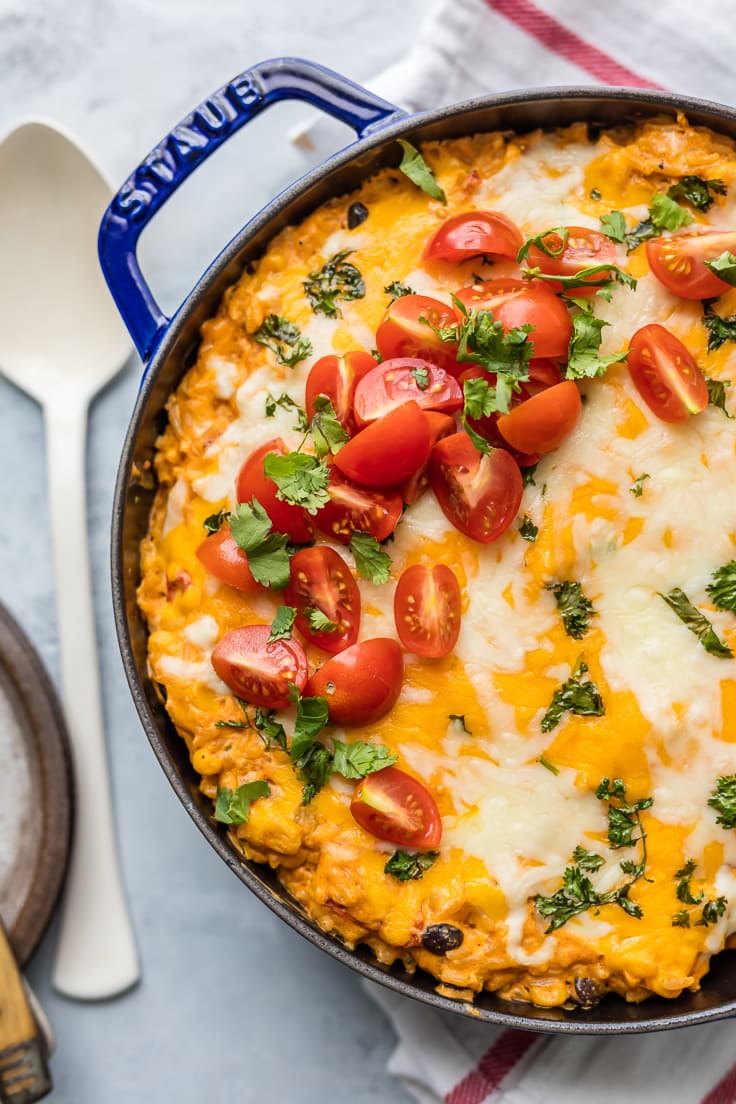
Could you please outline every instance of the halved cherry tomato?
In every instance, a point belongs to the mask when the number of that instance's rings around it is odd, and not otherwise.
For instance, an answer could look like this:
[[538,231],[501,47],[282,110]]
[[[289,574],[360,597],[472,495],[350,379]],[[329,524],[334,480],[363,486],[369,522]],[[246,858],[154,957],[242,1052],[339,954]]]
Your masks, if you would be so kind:
[[230,534],[229,530],[226,526],[205,539],[196,550],[197,557],[209,573],[228,585],[250,592],[255,592],[262,589],[261,585],[255,581],[250,570],[246,554],[240,548]]
[[[566,276],[574,276],[581,270],[588,267],[606,264],[615,265],[617,256],[615,243],[604,234],[592,229],[575,226],[567,227],[568,236],[564,246],[562,236],[554,230],[546,234],[542,240],[547,249],[556,255],[551,256],[542,249],[534,245],[530,246],[525,263],[530,267],[538,267],[544,274]],[[546,287],[555,292],[562,290],[563,284],[546,280]],[[575,295],[592,293],[595,289],[576,288]],[[600,279],[600,275],[590,276],[589,280]]]
[[357,643],[329,660],[313,674],[307,685],[305,694],[324,697],[328,703],[330,722],[339,725],[365,725],[373,723],[392,709],[400,693],[403,675],[403,657],[399,645],[391,638],[374,638]]
[[376,331],[376,346],[383,360],[404,357],[427,359],[451,372],[457,371],[455,359],[456,345],[442,341],[432,329],[456,324],[455,311],[443,302],[428,296],[412,294],[398,298],[391,303]]
[[265,457],[271,453],[282,455],[289,451],[281,438],[276,438],[257,449],[246,459],[240,469],[236,483],[236,495],[239,503],[249,502],[255,497],[268,514],[276,531],[287,534],[292,542],[299,544],[311,542],[314,535],[314,527],[305,511],[299,507],[282,501],[276,497],[277,487],[273,480],[265,476],[263,468]]
[[438,260],[459,263],[475,256],[505,257],[514,261],[523,241],[519,228],[503,214],[493,211],[471,211],[448,218],[431,236],[422,251],[422,258],[429,261]]
[[359,825],[375,837],[397,845],[424,850],[436,848],[442,837],[442,822],[435,800],[427,788],[418,780],[396,767],[387,767],[362,779],[355,789],[350,807],[352,815]]
[[463,396],[457,380],[444,369],[423,359],[402,357],[386,360],[363,377],[355,388],[354,411],[357,425],[362,426],[383,416],[408,400],[415,400],[421,409],[452,413],[462,408]]
[[309,420],[315,415],[315,399],[321,394],[326,396],[331,402],[336,415],[345,430],[351,435],[355,430],[355,424],[353,416],[353,403],[356,386],[359,380],[376,366],[376,362],[370,354],[362,351],[351,351],[341,356],[329,355],[321,357],[312,367],[307,378],[305,393],[305,407]]
[[711,261],[724,252],[736,250],[736,230],[726,231],[688,228],[669,236],[646,241],[646,253],[652,273],[669,290],[680,297],[688,299],[704,299],[720,296],[729,289],[729,285],[706,267],[705,261]]
[[303,648],[296,640],[278,640],[269,642],[270,625],[251,625],[226,633],[213,650],[211,660],[215,672],[236,696],[254,705],[269,709],[281,709],[289,704],[289,686],[294,684],[301,693],[307,681],[307,662]]
[[498,538],[511,524],[518,512],[523,490],[523,484],[518,464],[505,449],[494,448],[490,455],[481,454],[475,447],[466,433],[457,433],[440,441],[433,447],[430,465],[430,482],[441,508],[453,525],[468,536],[481,543],[490,543]]
[[[355,580],[347,565],[337,552],[325,545],[300,550],[292,557],[290,567],[290,581],[284,592],[284,601],[297,609],[295,626],[308,640],[328,652],[335,654],[355,643],[359,630],[361,606],[360,593]],[[318,629],[310,625],[309,612],[315,610],[325,616],[334,628]]]
[[554,358],[566,356],[572,331],[572,321],[564,304],[549,288],[513,278],[501,278],[474,284],[457,292],[456,296],[469,310],[473,308],[492,312],[494,319],[500,321],[505,331],[528,324],[534,327],[529,336],[529,342],[534,346],[534,358]]
[[426,416],[415,401],[408,401],[378,420],[371,423],[342,447],[334,458],[335,465],[349,478],[361,485],[380,489],[398,486],[415,473],[426,463],[431,447],[431,435]]
[[371,491],[348,480],[333,466],[331,470],[328,488],[330,500],[315,516],[315,523],[320,530],[338,542],[348,544],[356,531],[368,533],[380,541],[385,540],[394,530],[402,514],[403,502],[400,493],[389,491]]
[[[415,473],[400,487],[399,494],[404,503],[411,506],[422,495],[429,485],[429,456],[424,465]],[[426,411],[425,415],[430,431],[431,443],[430,448],[440,439],[456,432],[456,422],[450,415],[432,411]]]
[[529,380],[523,384],[531,396],[546,388],[554,386],[561,381],[561,375],[559,367],[552,361],[547,359],[532,359],[529,364]]
[[401,642],[405,648],[419,655],[430,658],[441,658],[453,650],[458,638],[461,621],[461,592],[457,578],[451,568],[444,564],[427,565],[415,563],[403,572],[397,584],[394,597],[394,613],[396,628]]
[[676,336],[659,324],[650,324],[639,329],[631,338],[627,363],[631,378],[645,401],[656,416],[662,420],[671,423],[683,421],[707,406],[709,399],[706,381],[692,354]]
[[545,453],[557,448],[577,423],[582,407],[580,393],[573,380],[567,380],[546,389],[516,406],[507,414],[499,416],[497,428],[503,439],[515,449],[525,453]]

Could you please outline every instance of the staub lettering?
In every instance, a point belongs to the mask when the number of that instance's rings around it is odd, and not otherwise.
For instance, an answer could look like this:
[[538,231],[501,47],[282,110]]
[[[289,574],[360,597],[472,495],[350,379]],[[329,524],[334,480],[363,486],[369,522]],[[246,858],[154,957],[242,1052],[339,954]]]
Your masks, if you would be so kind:
[[146,211],[175,180],[178,172],[185,165],[193,167],[227,136],[228,132],[247,120],[252,113],[250,109],[262,99],[262,94],[251,77],[241,75],[196,108],[194,112],[174,128],[168,137],[147,156],[137,170],[122,187],[115,201],[115,208],[127,220],[136,221],[141,219]]

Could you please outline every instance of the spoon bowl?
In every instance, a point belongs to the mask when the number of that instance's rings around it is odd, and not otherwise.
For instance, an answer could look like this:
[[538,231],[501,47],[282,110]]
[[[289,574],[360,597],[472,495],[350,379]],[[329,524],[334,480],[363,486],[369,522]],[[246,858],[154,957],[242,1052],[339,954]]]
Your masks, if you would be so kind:
[[118,373],[130,354],[130,341],[108,296],[96,255],[97,226],[112,192],[102,173],[71,138],[48,122],[33,120],[20,125],[0,143],[0,372],[43,406],[46,434],[49,508],[54,548],[54,567],[62,690],[72,748],[76,802],[74,836],[53,982],[64,994],[83,999],[107,998],[130,987],[138,979],[138,963],[117,860],[98,671],[88,547],[85,486],[87,412],[91,398]]

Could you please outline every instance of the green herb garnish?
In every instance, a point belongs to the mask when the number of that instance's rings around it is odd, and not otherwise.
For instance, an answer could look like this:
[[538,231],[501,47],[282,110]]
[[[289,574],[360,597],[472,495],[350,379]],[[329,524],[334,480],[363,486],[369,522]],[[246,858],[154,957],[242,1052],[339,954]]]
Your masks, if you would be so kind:
[[643,485],[645,481],[651,478],[648,473],[643,473],[637,477],[630,488],[630,492],[636,497],[641,497],[643,493]]
[[418,388],[422,391],[426,390],[429,386],[430,380],[427,368],[421,367],[416,367],[411,369],[411,374],[417,384]]
[[407,295],[413,295],[417,293],[410,287],[397,280],[395,280],[385,287],[384,288],[384,292],[389,296],[392,301]]
[[356,266],[345,259],[355,251],[348,249],[339,252],[329,259],[321,269],[310,273],[303,286],[314,313],[319,313],[332,318],[341,317],[341,312],[337,304],[337,299],[353,300],[365,297],[366,288],[362,275]]
[[706,382],[709,399],[709,404],[721,410],[727,418],[733,417],[728,411],[726,407],[726,388],[731,385],[731,380],[715,380],[706,376]]
[[564,713],[569,711],[578,716],[602,716],[606,711],[599,691],[591,680],[582,678],[589,670],[581,657],[577,662],[571,677],[554,691],[550,705],[542,718],[541,727],[542,731],[548,733],[558,725]]
[[228,519],[230,515],[229,511],[224,508],[215,513],[210,515],[204,519],[203,526],[208,536],[212,535],[220,530],[223,525]]
[[539,529],[532,521],[528,515],[524,515],[523,519],[519,525],[519,532],[523,539],[529,542],[534,542],[537,537]]
[[736,774],[718,777],[716,789],[708,800],[708,805],[716,810],[719,814],[716,819],[716,823],[728,829],[736,827]]
[[377,585],[382,585],[390,579],[391,558],[382,548],[377,539],[370,534],[360,531],[354,531],[349,544],[349,549],[354,556],[356,569],[359,575]]
[[284,605],[277,608],[276,613],[272,622],[270,634],[268,638],[269,643],[277,640],[290,638],[297,611],[294,607]]
[[678,900],[687,905],[696,905],[703,901],[705,894],[701,891],[697,897],[693,896],[691,884],[691,880],[696,868],[696,864],[695,860],[689,859],[681,869],[676,872],[675,876],[677,880],[676,893]]
[[561,256],[567,244],[569,236],[569,227],[556,227],[526,239],[517,254],[516,260],[518,264],[528,258],[531,246],[533,246],[550,258],[557,258]]
[[398,142],[402,149],[403,154],[399,169],[413,183],[432,198],[438,200],[446,206],[447,199],[443,189],[439,186],[433,172],[416,147],[407,141],[398,138]]
[[670,187],[667,194],[671,198],[677,200],[683,199],[699,210],[704,212],[709,210],[713,203],[716,195],[726,196],[727,192],[727,187],[722,179],[707,180],[695,175],[685,175],[681,180]]
[[556,776],[560,775],[560,768],[553,763],[543,755],[539,755],[538,761],[542,766]]
[[240,549],[246,553],[249,568],[254,579],[262,585],[276,590],[282,589],[288,584],[290,576],[289,565],[289,557],[286,547],[288,540],[287,535],[272,531],[271,519],[255,497],[250,504],[242,503],[237,506],[229,521],[230,533]]
[[707,585],[705,589],[716,608],[736,613],[736,560],[732,560],[715,570],[712,575],[712,582]]
[[713,655],[724,658],[732,658],[733,654],[730,648],[720,640],[711,623],[690,601],[680,588],[675,588],[666,594],[658,592],[660,596],[677,615],[683,623],[698,639],[706,651]]
[[430,851],[412,854],[402,850],[397,850],[385,864],[384,871],[400,881],[416,880],[422,877],[423,873],[431,867],[439,857],[439,851]]
[[270,349],[276,356],[278,362],[288,367],[293,367],[312,354],[313,348],[310,340],[302,337],[299,328],[284,317],[274,314],[269,314],[264,320],[261,326],[252,335],[254,340]]
[[315,450],[318,459],[322,460],[328,453],[336,454],[350,438],[338,419],[331,402],[327,396],[320,394],[314,400],[314,407],[315,411],[309,427],[313,438]]
[[628,351],[607,355],[600,355],[600,349],[603,328],[609,324],[593,314],[592,304],[588,303],[575,314],[572,319],[573,329],[569,344],[566,379],[594,378],[603,376],[609,367],[626,359]]
[[282,724],[275,720],[276,710],[265,710],[258,706],[255,712],[255,726],[267,748],[276,746],[285,751],[287,750],[287,738],[285,730]]
[[383,745],[363,742],[359,740],[349,744],[335,739],[334,746],[333,770],[349,780],[361,779],[372,773],[394,764],[399,757]]
[[329,470],[325,462],[312,455],[295,452],[291,452],[284,455],[270,453],[265,456],[263,464],[264,474],[269,478],[273,479],[277,486],[276,496],[281,500],[301,507],[309,513],[314,514],[329,501],[328,485],[329,481]]
[[545,584],[545,589],[553,592],[567,635],[575,639],[581,639],[588,630],[590,618],[596,616],[597,612],[587,597],[583,594],[581,584],[573,581],[563,581],[565,582]]
[[703,323],[708,330],[708,351],[715,351],[727,342],[736,342],[736,315],[732,315],[726,318],[719,315],[713,311],[712,306],[713,300],[704,301]]
[[214,819],[225,824],[240,824],[248,822],[251,803],[258,798],[270,795],[270,785],[264,780],[257,780],[240,785],[235,792],[227,788],[218,788],[215,806]]
[[543,273],[539,267],[528,268],[522,269],[522,276],[526,279],[537,279],[556,282],[566,294],[579,288],[610,289],[617,283],[635,290],[637,283],[636,279],[616,265],[610,264],[599,264],[583,268],[573,275],[566,276]]
[[329,619],[323,611],[316,607],[308,607],[303,610],[303,614],[312,632],[327,633],[332,633],[339,630],[339,625]]
[[732,286],[736,285],[736,256],[729,251],[725,251],[711,261],[705,261],[705,266],[709,269],[720,279]]
[[274,417],[277,407],[294,410],[296,414],[297,420],[294,428],[296,432],[306,433],[309,425],[305,409],[287,394],[283,393],[276,399],[268,392],[265,407],[265,413],[266,417]]

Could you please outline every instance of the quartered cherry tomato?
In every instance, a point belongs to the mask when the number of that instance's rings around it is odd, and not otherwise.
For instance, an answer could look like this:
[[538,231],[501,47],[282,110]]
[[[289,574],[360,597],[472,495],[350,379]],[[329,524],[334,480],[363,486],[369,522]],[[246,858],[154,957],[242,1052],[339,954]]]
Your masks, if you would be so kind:
[[331,402],[336,415],[345,430],[351,434],[356,430],[353,415],[353,403],[356,386],[359,380],[376,366],[376,362],[370,354],[362,351],[351,351],[341,356],[333,355],[326,355],[317,360],[310,370],[306,383],[305,396],[305,407],[309,420],[315,415],[315,400],[318,395],[325,395]]
[[[572,331],[571,318],[563,302],[547,287],[512,278],[500,278],[475,284],[458,291],[456,296],[467,308],[490,311],[506,331],[529,324],[533,329],[528,338],[534,349],[534,358],[554,358],[566,356]],[[458,318],[463,317],[458,310]]]
[[518,512],[523,490],[523,484],[518,464],[505,449],[494,448],[490,455],[480,454],[466,433],[458,433],[439,441],[433,448],[430,464],[430,479],[432,488],[444,513],[454,526],[471,538],[482,543],[490,543],[498,538],[511,524]]
[[[563,237],[555,230],[551,230],[541,239],[546,250],[535,245],[530,246],[525,262],[530,267],[538,267],[543,274],[566,276],[574,276],[584,268],[606,264],[616,265],[617,256],[616,247],[613,241],[605,235],[593,229],[575,226],[566,227],[569,234],[563,246]],[[558,292],[564,287],[561,283],[549,281],[545,284],[551,291]],[[575,288],[575,295],[587,294],[586,288]],[[600,279],[601,274],[588,278],[591,280]]]
[[683,421],[707,406],[709,399],[706,381],[692,354],[676,336],[659,324],[650,324],[639,329],[630,340],[627,364],[633,381],[646,403],[657,417],[664,421],[672,423]]
[[276,438],[257,449],[245,460],[238,474],[236,485],[236,495],[239,503],[248,503],[255,497],[268,514],[276,531],[287,534],[293,543],[301,544],[310,542],[314,535],[314,527],[305,511],[299,507],[282,501],[276,497],[277,487],[273,480],[265,476],[263,468],[265,457],[270,454],[284,455],[289,451],[281,438]]
[[315,523],[320,530],[331,538],[347,545],[356,531],[368,533],[380,541],[385,540],[394,530],[401,516],[403,508],[402,496],[397,492],[369,490],[346,479],[334,466],[330,472],[328,491],[331,500],[315,515]]
[[726,251],[736,251],[736,230],[723,231],[688,228],[677,232],[671,236],[652,239],[646,242],[647,257],[652,273],[671,292],[685,299],[706,299],[720,296],[729,289],[729,285],[706,267],[705,261],[712,261]]
[[[413,505],[429,486],[429,456],[424,465],[405,482],[399,487],[399,497],[408,505]],[[456,424],[454,418],[446,414],[432,411],[426,411],[425,415],[430,431],[431,447],[439,440],[456,432]]]
[[358,783],[351,802],[351,813],[358,824],[373,836],[399,846],[428,850],[436,848],[442,837],[442,822],[435,800],[427,788],[414,777],[395,767],[387,767],[369,775]]
[[572,379],[547,388],[517,405],[507,414],[499,416],[497,428],[502,438],[515,449],[521,452],[543,454],[557,448],[577,423],[582,407],[580,392]]
[[400,693],[403,675],[403,657],[399,645],[392,638],[373,638],[353,645],[329,660],[312,675],[305,692],[308,696],[322,696],[327,700],[330,722],[339,725],[365,725],[373,723],[391,710]]
[[387,310],[376,332],[376,346],[383,360],[405,357],[426,359],[452,372],[457,370],[455,362],[456,345],[442,341],[433,328],[455,325],[456,319],[453,309],[441,301],[424,295],[409,294],[394,300]]
[[457,380],[444,369],[423,359],[402,357],[387,360],[366,374],[359,382],[355,390],[354,409],[356,425],[362,426],[379,418],[409,400],[414,400],[422,409],[450,413],[462,409],[463,395]]
[[531,396],[548,387],[552,387],[561,381],[561,375],[559,367],[552,361],[547,359],[532,359],[529,364],[529,380],[525,382],[524,387]]
[[429,455],[431,444],[431,435],[426,416],[415,401],[409,401],[372,423],[341,447],[334,459],[335,465],[349,478],[361,485],[380,489],[398,486],[423,467]]
[[212,653],[211,662],[216,673],[236,696],[254,705],[269,709],[281,709],[289,704],[289,686],[294,684],[301,693],[307,681],[307,662],[303,648],[296,640],[278,640],[269,642],[270,625],[251,625],[228,632],[218,643]]
[[428,240],[422,253],[422,258],[427,261],[440,260],[456,263],[478,256],[504,257],[515,261],[523,240],[519,229],[511,220],[501,213],[492,211],[471,211],[447,218]]
[[461,624],[461,592],[457,578],[451,568],[444,564],[427,565],[415,564],[405,570],[399,578],[394,597],[394,614],[396,627],[401,643],[410,651],[427,658],[440,658],[450,653],[456,644]]
[[290,581],[284,592],[284,602],[296,608],[295,626],[308,640],[329,653],[335,654],[355,643],[359,630],[361,606],[360,593],[353,575],[345,562],[336,551],[324,545],[300,550],[292,557],[290,567]]
[[236,588],[251,592],[255,592],[262,589],[260,584],[256,582],[251,573],[246,554],[240,548],[232,537],[228,528],[224,527],[204,540],[196,550],[196,555],[207,571],[221,581]]

